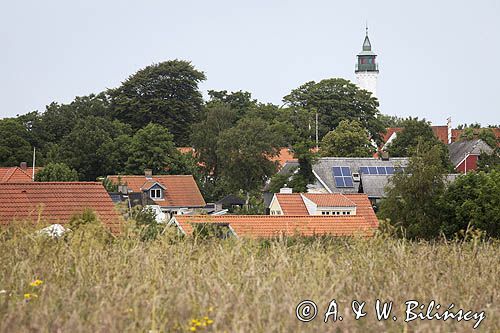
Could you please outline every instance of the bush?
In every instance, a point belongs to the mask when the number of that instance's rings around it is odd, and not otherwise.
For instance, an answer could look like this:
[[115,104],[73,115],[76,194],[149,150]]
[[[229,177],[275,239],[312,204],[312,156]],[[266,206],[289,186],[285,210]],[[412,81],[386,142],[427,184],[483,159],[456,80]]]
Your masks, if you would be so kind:
[[485,232],[486,236],[493,237],[500,237],[500,172],[493,169],[490,173],[480,172],[471,172],[466,175],[459,176],[447,189],[443,197],[443,206],[444,214],[442,218],[442,230],[446,236],[451,236],[459,232],[472,228],[481,230]]

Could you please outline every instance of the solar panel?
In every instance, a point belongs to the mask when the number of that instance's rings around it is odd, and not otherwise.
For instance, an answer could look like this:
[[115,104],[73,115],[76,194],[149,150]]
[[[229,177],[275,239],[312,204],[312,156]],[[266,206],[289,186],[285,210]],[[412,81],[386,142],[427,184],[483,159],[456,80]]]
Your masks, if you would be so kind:
[[377,169],[377,167],[368,167],[370,175],[371,174],[378,174]]
[[390,175],[394,174],[394,167],[386,167],[387,174]]
[[387,174],[386,171],[386,167],[377,167],[378,174],[383,175]]
[[340,188],[349,187],[354,187],[352,176],[351,172],[350,167],[339,167],[335,166],[337,167],[333,167],[333,174],[335,182],[336,187]]
[[360,173],[365,174],[369,174],[369,172],[368,167],[360,167]]

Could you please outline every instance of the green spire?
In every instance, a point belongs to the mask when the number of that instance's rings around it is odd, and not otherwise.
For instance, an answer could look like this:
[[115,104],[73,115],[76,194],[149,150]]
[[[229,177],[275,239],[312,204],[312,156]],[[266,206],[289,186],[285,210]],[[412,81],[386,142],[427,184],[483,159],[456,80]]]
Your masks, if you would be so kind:
[[363,51],[371,51],[371,44],[368,35],[368,26],[366,26],[366,34],[363,45]]

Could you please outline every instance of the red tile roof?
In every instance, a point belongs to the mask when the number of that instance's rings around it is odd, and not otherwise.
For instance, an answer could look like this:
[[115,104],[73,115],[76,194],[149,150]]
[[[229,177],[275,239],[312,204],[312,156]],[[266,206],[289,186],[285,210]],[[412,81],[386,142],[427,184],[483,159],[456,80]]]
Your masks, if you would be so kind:
[[379,224],[378,219],[374,211],[370,201],[367,195],[359,193],[354,194],[350,194],[346,193],[345,196],[349,199],[356,204],[356,216],[363,216],[367,220],[369,224],[377,228]]
[[278,162],[279,168],[283,167],[283,166],[286,162],[293,161],[298,161],[298,160],[294,158],[293,153],[289,148],[281,148],[278,156],[269,159],[274,162]]
[[344,195],[340,193],[326,193],[322,194],[304,193],[303,195],[307,198],[315,203],[319,207],[352,207],[357,205]]
[[194,157],[195,155],[195,149],[192,147],[177,147],[177,150],[182,154],[187,154],[189,153],[193,155]]
[[206,215],[175,215],[171,221],[176,223],[184,233],[191,235],[193,231],[192,225],[198,223],[204,224],[209,223],[224,225],[229,225],[238,237],[263,238],[270,238],[280,236],[292,236],[297,235],[308,236],[321,235],[344,236],[362,236],[367,237],[372,236],[377,228],[362,216],[315,216],[257,215],[224,215],[220,216]]
[[87,208],[92,209],[98,216],[102,222],[114,232],[119,231],[121,218],[114,208],[112,200],[101,183],[97,182],[30,182],[26,183],[0,183],[0,224],[7,224],[15,220],[29,221],[35,223],[39,222],[66,224],[76,214],[82,213]]
[[[448,143],[448,128],[447,124],[442,126],[431,126],[432,129],[435,136],[441,141],[446,144]],[[393,133],[397,133],[401,132],[404,128],[400,127],[389,127],[391,128],[386,128],[386,133],[382,135],[383,144],[384,143],[386,143],[392,135]]]
[[23,168],[17,167],[0,167],[0,183],[5,182],[31,182],[32,180],[32,169],[26,170],[21,169]]
[[[452,142],[455,142],[460,140],[460,137],[464,131],[464,129],[452,129]],[[495,135],[500,146],[500,128],[491,128],[491,129]],[[480,131],[480,129],[474,129],[475,134],[476,133]]]
[[309,215],[308,211],[306,207],[302,198],[299,193],[292,193],[288,194],[284,193],[276,193],[276,197],[284,215]]
[[124,175],[122,176],[114,175],[106,177],[117,185],[121,180],[121,184],[127,185],[129,190],[133,192],[142,192],[141,188],[147,183],[154,181],[159,183],[166,188],[163,199],[159,200],[155,200],[160,206],[169,207],[204,207],[206,204],[200,191],[192,175],[154,175],[150,180],[143,175]]
[[445,144],[448,144],[448,126],[446,125],[442,126],[431,126],[434,134],[439,140]]
[[396,133],[401,131],[404,129],[401,127],[391,127],[386,129],[386,133],[382,135],[382,137],[383,143],[387,142],[392,135],[392,134],[396,132]]

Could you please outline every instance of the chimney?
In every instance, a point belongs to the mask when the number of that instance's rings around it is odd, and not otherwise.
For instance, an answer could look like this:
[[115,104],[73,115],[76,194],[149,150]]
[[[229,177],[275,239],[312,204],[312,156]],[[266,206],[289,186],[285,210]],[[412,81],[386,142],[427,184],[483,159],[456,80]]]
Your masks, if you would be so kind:
[[385,161],[389,160],[389,155],[387,151],[382,151],[381,155],[381,159],[383,160],[387,160]]
[[128,189],[127,185],[118,185],[118,192],[122,194],[128,194]]
[[448,117],[447,120],[447,138],[448,144],[451,144],[452,138],[452,132],[451,117]]
[[144,172],[146,178],[148,179],[152,179],[152,169],[145,169]]
[[280,188],[280,193],[285,194],[289,194],[293,193],[293,189],[292,188],[288,188],[286,184],[285,184],[283,188]]
[[20,164],[20,168],[24,171],[27,171],[27,162],[21,162]]

